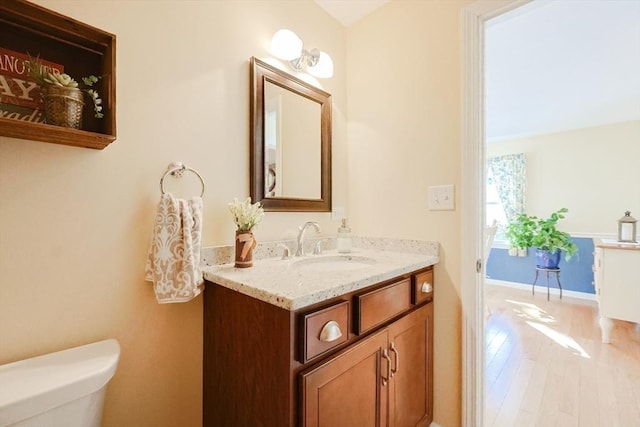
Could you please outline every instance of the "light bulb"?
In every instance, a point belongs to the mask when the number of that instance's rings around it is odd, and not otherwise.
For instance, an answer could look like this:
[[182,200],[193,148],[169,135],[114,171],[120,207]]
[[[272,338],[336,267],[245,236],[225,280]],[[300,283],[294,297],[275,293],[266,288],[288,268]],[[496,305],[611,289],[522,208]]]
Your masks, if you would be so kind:
[[273,54],[278,58],[290,61],[301,56],[303,44],[302,40],[292,31],[287,29],[281,29],[274,34],[271,43],[271,49]]

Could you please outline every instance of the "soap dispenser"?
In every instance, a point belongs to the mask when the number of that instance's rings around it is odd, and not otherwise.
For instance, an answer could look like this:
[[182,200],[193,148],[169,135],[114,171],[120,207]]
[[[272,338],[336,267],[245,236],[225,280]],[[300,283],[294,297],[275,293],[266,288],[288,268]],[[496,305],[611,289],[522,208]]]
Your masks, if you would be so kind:
[[338,229],[337,240],[337,251],[340,253],[350,253],[352,244],[351,237],[351,229],[347,226],[347,222],[346,218],[343,218],[341,227]]

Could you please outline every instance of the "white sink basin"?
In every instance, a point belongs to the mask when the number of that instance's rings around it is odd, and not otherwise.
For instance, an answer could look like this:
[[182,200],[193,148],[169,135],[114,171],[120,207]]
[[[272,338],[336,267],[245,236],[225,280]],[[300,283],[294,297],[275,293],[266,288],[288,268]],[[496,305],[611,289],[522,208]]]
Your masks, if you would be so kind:
[[340,255],[332,256],[309,258],[296,261],[293,263],[293,267],[299,270],[304,271],[330,272],[335,271],[350,271],[368,268],[375,264],[378,262],[374,259],[362,256]]

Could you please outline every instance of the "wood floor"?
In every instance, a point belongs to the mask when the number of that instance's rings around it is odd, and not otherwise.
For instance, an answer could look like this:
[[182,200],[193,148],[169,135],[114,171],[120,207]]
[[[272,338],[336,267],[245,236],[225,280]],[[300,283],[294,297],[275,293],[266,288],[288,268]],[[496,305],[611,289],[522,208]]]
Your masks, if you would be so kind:
[[529,291],[488,284],[484,290],[489,311],[486,320],[486,362],[485,427],[518,426],[569,427],[573,426],[640,427],[640,333],[633,323],[616,320],[610,344],[601,344],[597,317],[596,301],[587,301],[552,295],[548,303],[546,292],[533,295]]

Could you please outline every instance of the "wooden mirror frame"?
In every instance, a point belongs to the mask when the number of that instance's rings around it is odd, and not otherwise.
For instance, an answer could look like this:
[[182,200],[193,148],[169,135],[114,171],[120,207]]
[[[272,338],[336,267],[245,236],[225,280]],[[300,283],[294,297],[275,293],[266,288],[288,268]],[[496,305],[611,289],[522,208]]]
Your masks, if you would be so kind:
[[[265,211],[296,212],[330,212],[332,207],[331,200],[331,162],[332,120],[331,115],[332,103],[330,94],[303,81],[252,56],[251,61],[251,90],[250,99],[251,103],[250,146],[250,194],[253,202],[261,202]],[[320,134],[321,142],[321,193],[319,199],[309,199],[286,197],[265,197],[265,184],[264,161],[265,146],[264,137],[264,91],[266,82],[270,82],[315,102],[321,106],[321,128]]]

